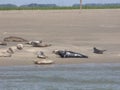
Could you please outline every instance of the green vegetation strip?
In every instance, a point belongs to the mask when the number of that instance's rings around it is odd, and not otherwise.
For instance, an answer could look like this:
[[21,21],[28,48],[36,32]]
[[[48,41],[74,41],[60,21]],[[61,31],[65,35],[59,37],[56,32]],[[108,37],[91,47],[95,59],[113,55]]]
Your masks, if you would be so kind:
[[[0,10],[65,10],[74,9],[78,9],[81,7],[77,6],[73,6],[75,7],[72,6],[70,7],[0,7]],[[120,5],[114,5],[116,6],[112,5],[110,6],[83,6],[83,9],[115,9],[120,8]]]

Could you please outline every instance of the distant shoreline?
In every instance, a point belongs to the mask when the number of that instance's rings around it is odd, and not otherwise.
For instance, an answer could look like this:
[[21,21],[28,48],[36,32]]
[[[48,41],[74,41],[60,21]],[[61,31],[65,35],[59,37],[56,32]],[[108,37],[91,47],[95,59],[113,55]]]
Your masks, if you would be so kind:
[[[18,6],[13,4],[0,4],[0,10],[67,10],[76,9],[80,9],[80,5],[79,4],[75,4],[72,6],[58,6],[55,4],[35,4],[37,3],[33,4],[35,3],[31,4]],[[120,8],[120,4],[119,3],[117,4],[96,4],[92,3],[94,4],[84,4],[86,5],[83,4],[82,8],[85,9],[119,9]]]

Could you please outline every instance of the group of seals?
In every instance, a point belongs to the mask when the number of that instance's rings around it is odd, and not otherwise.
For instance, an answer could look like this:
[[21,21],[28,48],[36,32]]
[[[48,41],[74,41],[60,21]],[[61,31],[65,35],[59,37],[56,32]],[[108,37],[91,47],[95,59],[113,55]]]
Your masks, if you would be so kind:
[[[12,55],[12,53],[13,55],[15,51],[18,50],[22,50],[23,48],[23,44],[17,44],[16,46],[12,46],[10,47],[6,50],[0,50],[0,57],[11,57]],[[5,46],[7,45],[7,42],[27,42],[29,41],[20,37],[12,36],[8,36],[10,37],[6,37],[3,39],[4,40],[0,42],[0,45]]]
[[[4,42],[0,42],[0,45],[7,45],[6,41],[7,42],[27,42],[24,44],[32,45],[34,47],[47,47],[52,45],[50,44],[46,44],[41,41],[43,40],[37,41],[29,41],[19,37],[11,36],[9,37],[4,38]],[[55,50],[52,52],[58,55],[62,58],[87,58],[89,57],[83,54],[71,51],[65,50]],[[47,57],[44,53],[43,51],[38,51],[37,54],[37,58],[38,58],[42,59],[38,61],[39,60],[35,60],[34,63],[37,64],[51,64],[54,62],[52,60],[48,60],[46,59]],[[18,45],[14,48],[12,47],[8,48],[4,53],[3,51],[1,55],[0,53],[0,57],[3,57],[1,56],[6,57],[11,57],[14,53],[16,49],[21,50],[23,49],[23,44],[16,44]],[[93,49],[93,53],[99,54],[103,54],[104,51],[105,51],[107,50],[102,50],[98,49],[95,47]]]
[[[52,52],[58,55],[62,58],[88,58],[88,56],[84,55],[83,54],[71,51],[63,50],[55,50]],[[95,47],[93,49],[93,53],[100,54],[104,54],[102,53],[106,51],[107,50],[102,50],[98,49]]]
[[12,55],[13,54],[14,54],[16,50],[22,50],[23,48],[23,44],[18,44],[15,46],[10,47],[6,50],[4,50],[0,51],[0,57],[11,57]]

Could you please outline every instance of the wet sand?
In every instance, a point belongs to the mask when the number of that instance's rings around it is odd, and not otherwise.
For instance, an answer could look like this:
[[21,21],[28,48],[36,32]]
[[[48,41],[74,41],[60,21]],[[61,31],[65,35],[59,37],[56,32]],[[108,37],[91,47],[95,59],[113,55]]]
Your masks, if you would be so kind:
[[[48,59],[55,61],[55,64],[70,64],[91,63],[120,63],[120,40],[119,42],[120,36],[120,9],[101,9],[97,10],[84,10],[81,12],[78,10],[35,10],[5,11],[0,11],[0,42],[4,37],[11,36],[18,36],[24,38],[28,40],[43,40],[43,42],[53,45],[50,47],[38,48],[34,48],[30,46],[26,45],[25,45],[23,50],[17,51],[13,55],[12,57],[0,57],[0,66],[4,66],[23,65],[34,65],[33,60],[39,59],[36,56],[36,52],[41,50],[42,51],[48,56]],[[78,59],[70,58],[61,58],[53,54],[52,51],[56,49],[65,50],[70,50],[81,53],[87,55],[88,55],[89,59],[77,58]],[[96,54],[93,53],[93,47],[96,47],[102,49],[106,49],[107,51],[103,54],[102,55]],[[0,50],[4,48],[6,48],[5,49],[9,47],[18,44],[16,43],[8,43],[8,46],[0,46]]]

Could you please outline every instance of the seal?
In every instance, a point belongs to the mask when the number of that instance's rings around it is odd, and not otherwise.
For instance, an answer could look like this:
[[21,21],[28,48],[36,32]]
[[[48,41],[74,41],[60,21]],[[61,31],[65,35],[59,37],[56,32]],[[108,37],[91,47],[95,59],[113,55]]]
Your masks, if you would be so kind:
[[84,55],[83,54],[71,51],[61,50],[55,50],[52,52],[58,55],[62,58],[88,58],[88,56]]
[[93,49],[93,53],[100,54],[104,54],[102,53],[106,51],[107,50],[102,50],[98,49],[95,47]]

